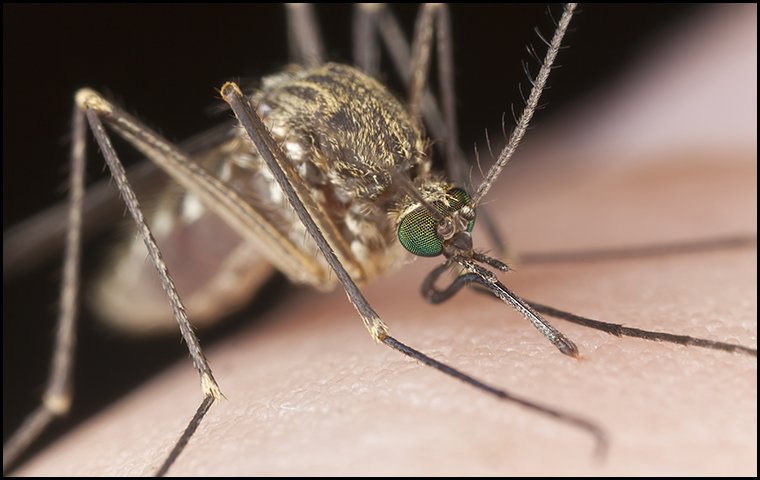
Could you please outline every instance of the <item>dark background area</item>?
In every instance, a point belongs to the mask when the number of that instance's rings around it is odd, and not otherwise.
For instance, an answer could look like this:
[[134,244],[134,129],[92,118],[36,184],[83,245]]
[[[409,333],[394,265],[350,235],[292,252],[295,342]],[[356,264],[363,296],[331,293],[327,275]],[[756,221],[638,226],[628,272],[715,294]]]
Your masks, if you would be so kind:
[[[208,113],[220,101],[215,90],[227,79],[251,81],[280,69],[287,61],[284,11],[281,6],[87,6],[3,5],[3,229],[63,199],[66,189],[68,134],[74,90],[87,85],[105,93],[170,139],[177,141],[210,127],[225,117]],[[538,69],[524,48],[531,42],[542,55],[544,50],[534,30],[537,26],[545,37],[551,36],[554,28],[546,7],[452,6],[460,130],[465,152],[484,140],[484,128],[498,133],[503,111],[511,119],[511,105],[522,106],[517,84],[528,85],[520,61],[529,60],[533,73]],[[632,62],[655,45],[661,35],[696,13],[697,7],[669,6],[585,6],[573,21],[570,34],[544,101],[548,107],[538,114],[534,126],[597,89],[625,75]],[[47,374],[60,269],[57,261],[3,286],[3,434],[5,439],[37,402]],[[71,416],[51,429],[36,449],[141,382],[158,369],[187,354],[177,337],[139,342],[122,339],[85,317],[80,326],[80,347],[77,354],[76,396]],[[350,9],[344,6],[321,7],[318,12],[331,60],[350,62]],[[255,302],[248,314],[200,336],[206,345],[236,329],[256,309],[266,308],[266,302]],[[394,7],[410,36],[416,7]],[[90,180],[104,176],[102,159],[91,153],[88,169]],[[267,301],[275,301],[287,295],[284,280],[275,280]],[[127,164],[139,158],[132,152],[121,151]],[[87,262],[96,264],[100,256],[96,252]],[[559,19],[560,6],[550,10]]]

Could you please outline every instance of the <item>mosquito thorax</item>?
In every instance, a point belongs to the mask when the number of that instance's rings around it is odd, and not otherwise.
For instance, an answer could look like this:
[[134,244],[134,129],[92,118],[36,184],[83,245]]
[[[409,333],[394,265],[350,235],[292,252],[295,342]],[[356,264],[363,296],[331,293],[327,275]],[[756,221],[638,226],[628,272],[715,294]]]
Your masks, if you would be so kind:
[[[398,245],[396,234],[398,206],[406,191],[394,179],[400,175],[416,185],[429,184],[439,177],[431,173],[430,144],[421,127],[410,115],[405,106],[378,81],[348,65],[328,63],[312,68],[290,67],[284,72],[266,78],[251,101],[300,178],[299,183],[307,188],[317,209],[336,226],[332,236],[336,253],[353,278],[362,283],[400,267],[407,252]],[[237,167],[243,166],[249,194],[266,205],[272,223],[302,251],[316,259],[325,274],[319,278],[290,278],[300,283],[309,283],[321,288],[334,285],[334,277],[309,235],[296,217],[278,186],[268,174],[257,153],[241,132],[241,140],[232,156]]]

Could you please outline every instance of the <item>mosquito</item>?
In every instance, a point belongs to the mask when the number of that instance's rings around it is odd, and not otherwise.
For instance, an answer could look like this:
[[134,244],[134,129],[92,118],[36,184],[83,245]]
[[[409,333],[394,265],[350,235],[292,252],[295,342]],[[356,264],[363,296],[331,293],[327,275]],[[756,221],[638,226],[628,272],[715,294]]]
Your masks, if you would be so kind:
[[[469,234],[475,221],[474,208],[485,195],[500,173],[500,167],[491,170],[472,195],[445,182],[437,186],[426,178],[428,166],[412,164],[404,167],[404,171],[416,171],[416,175],[398,176],[394,173],[372,185],[360,185],[361,189],[374,188],[384,192],[394,184],[397,194],[407,203],[396,203],[398,219],[392,223],[401,245],[414,254],[424,256],[444,255],[448,260],[433,271],[424,284],[426,295],[432,301],[443,301],[468,283],[475,283],[522,313],[563,353],[573,356],[577,355],[577,349],[571,341],[544,320],[534,309],[557,313],[548,308],[529,304],[506,288],[488,269],[507,271],[507,266],[499,260],[473,249]],[[359,254],[351,250],[352,245],[341,245],[341,234],[327,230],[324,241],[319,238],[317,224],[310,224],[310,219],[320,218],[320,207],[304,191],[297,177],[305,174],[288,169],[288,161],[282,158],[280,148],[257,121],[258,117],[250,108],[243,95],[234,84],[226,84],[221,91],[246,130],[246,134],[255,141],[262,158],[273,155],[267,164],[276,178],[280,176],[280,187],[289,201],[295,202],[294,209],[303,213],[299,218],[308,233],[316,235],[315,240],[375,339],[401,352],[502,398],[512,398],[510,395],[460,373],[408,347],[387,334],[384,325],[355,287],[353,279],[362,277],[362,270],[355,265],[353,271],[344,271],[344,265],[351,265],[350,258]],[[569,413],[517,399],[521,403],[584,429],[596,437],[597,447],[603,448],[605,442],[600,428],[593,423]],[[107,117],[118,109],[95,92],[81,91],[78,99],[80,104]],[[423,117],[424,79],[415,79],[413,75],[410,96],[410,110],[412,118]],[[215,383],[198,350],[194,356],[209,395],[199,411],[203,412],[218,394]],[[143,145],[146,154],[156,154],[152,149],[162,150],[161,156],[170,156],[162,143],[141,137],[143,128],[121,131]],[[314,66],[313,75],[333,79],[346,79],[358,74],[329,64],[323,67]],[[461,268],[462,273],[445,291],[435,288],[437,277],[453,267]],[[288,255],[293,256],[295,252],[290,250],[269,260],[296,278],[298,268],[287,264]],[[322,54],[303,49],[295,56],[304,64],[321,65]],[[425,28],[420,27],[412,50],[418,52],[423,51]],[[538,74],[536,92],[540,93],[552,62],[545,61],[545,71]],[[435,18],[434,9],[427,10],[429,22],[439,21],[439,29],[446,29],[443,14]],[[703,342],[714,347],[736,350],[743,347],[729,347],[717,342]],[[559,31],[566,29],[570,17],[566,14],[559,22]],[[446,145],[449,159],[455,157],[457,145]],[[365,84],[365,78],[359,75],[356,79],[348,81],[348,85]],[[225,196],[218,196],[203,203],[225,203]],[[412,65],[423,65],[422,54],[416,53]],[[305,257],[295,264],[301,267],[314,264]],[[673,338],[673,340],[700,344],[699,339]],[[668,339],[661,335],[637,332],[636,334],[661,339]],[[122,111],[115,115],[126,120],[125,126],[133,122]],[[517,128],[518,135],[507,150],[514,150],[522,129]],[[528,111],[536,108],[537,99],[530,98]],[[350,176],[335,181],[344,186],[350,183]],[[300,42],[302,48],[317,43],[311,40]],[[550,48],[556,55],[559,45],[559,39]],[[228,217],[228,223],[241,222],[241,218]],[[358,214],[346,224],[362,221]],[[298,150],[298,145],[286,145],[285,149]],[[309,85],[313,84],[308,75],[302,81]],[[277,245],[268,243],[268,248],[275,252]],[[298,201],[302,196],[307,204],[299,206]],[[349,163],[344,166],[347,171],[356,166]],[[501,168],[509,160],[507,155],[501,162]],[[338,250],[338,256],[331,256],[331,249]],[[426,68],[418,67],[413,72],[424,72]],[[309,28],[294,28],[293,31],[301,32]],[[203,177],[203,171],[189,174]],[[424,24],[426,16],[422,14],[420,24]],[[257,171],[264,171],[262,165],[257,165]],[[175,303],[176,312],[181,312],[181,308]],[[105,145],[105,139],[100,137],[101,146]],[[327,276],[320,281],[330,281]],[[314,256],[315,250],[306,256]],[[401,146],[408,150],[410,145]],[[259,231],[257,238],[264,234]],[[456,130],[448,125],[450,131]]]

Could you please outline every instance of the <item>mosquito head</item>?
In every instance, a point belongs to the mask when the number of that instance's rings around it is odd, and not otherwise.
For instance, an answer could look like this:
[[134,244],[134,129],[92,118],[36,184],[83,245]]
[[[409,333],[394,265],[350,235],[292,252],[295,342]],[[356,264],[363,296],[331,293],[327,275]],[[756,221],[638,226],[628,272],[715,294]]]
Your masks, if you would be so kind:
[[400,219],[397,232],[399,240],[404,248],[415,255],[429,257],[437,256],[442,254],[449,258],[453,256],[470,257],[472,253],[472,245],[471,234],[475,221],[475,211],[472,206],[470,196],[462,189],[455,187],[442,192],[438,200],[426,201],[416,189],[411,190],[414,201]]

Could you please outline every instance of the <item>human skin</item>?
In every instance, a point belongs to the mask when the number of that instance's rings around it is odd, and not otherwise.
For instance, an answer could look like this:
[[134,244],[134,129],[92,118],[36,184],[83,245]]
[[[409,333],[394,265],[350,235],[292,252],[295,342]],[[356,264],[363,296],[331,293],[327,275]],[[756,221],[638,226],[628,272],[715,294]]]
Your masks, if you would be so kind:
[[[438,262],[418,260],[394,275],[367,286],[365,293],[399,339],[480,379],[536,401],[582,415],[603,427],[610,437],[610,453],[602,463],[592,459],[592,440],[584,432],[491,398],[372,343],[342,292],[324,295],[299,290],[283,305],[270,310],[260,323],[206,352],[227,398],[215,405],[171,473],[179,475],[286,474],[484,474],[663,475],[756,474],[756,358],[614,337],[555,322],[581,348],[580,361],[563,356],[507,306],[467,291],[442,306],[427,306],[416,293],[423,277]],[[663,90],[640,91],[629,86],[617,104],[538,132],[488,200],[517,252],[549,251],[687,240],[756,231],[756,142],[663,143],[651,139],[670,127],[661,123],[669,104],[651,101]],[[699,254],[564,265],[520,266],[502,278],[510,288],[527,298],[602,320],[756,346],[756,253],[754,247]],[[197,382],[188,362],[181,363],[20,468],[19,474],[149,475],[160,463],[200,400]],[[649,130],[632,131],[631,112],[616,109],[633,103],[641,108]],[[700,141],[711,135],[694,116],[675,117]],[[740,129],[747,118],[737,111],[736,118],[718,117]],[[702,77],[693,74],[680,83],[685,90]],[[476,230],[476,245],[488,246],[482,231]],[[726,102],[733,91],[717,88]],[[631,147],[611,148],[635,137]],[[739,96],[736,105],[757,103]],[[704,99],[718,93],[701,90]]]

